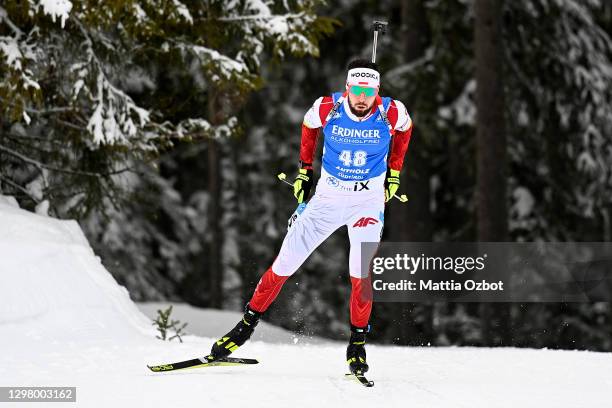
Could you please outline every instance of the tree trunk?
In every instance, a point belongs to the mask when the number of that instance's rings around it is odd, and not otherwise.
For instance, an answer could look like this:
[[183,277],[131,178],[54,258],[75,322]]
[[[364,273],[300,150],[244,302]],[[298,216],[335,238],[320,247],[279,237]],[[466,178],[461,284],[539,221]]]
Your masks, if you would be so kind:
[[[426,156],[425,145],[419,141],[418,123],[413,131],[411,144],[405,162],[406,170],[402,172],[401,184],[408,193],[410,200],[407,205],[400,203],[395,200],[391,200],[388,205],[388,213],[386,223],[389,227],[389,237],[391,241],[429,242],[432,238],[432,220],[429,203],[430,197],[430,180],[431,170]],[[398,344],[406,344],[419,345],[433,342],[432,313],[431,305],[410,303],[398,303],[394,308],[394,313],[397,317],[393,337]],[[401,52],[404,57],[402,63],[408,63],[417,59],[424,54],[429,36],[429,29],[422,0],[404,0],[401,4]],[[404,101],[410,111],[411,100]]]
[[[209,227],[210,239],[209,243],[208,274],[209,307],[218,308],[222,308],[223,302],[223,288],[222,251],[221,251],[223,239],[220,222],[221,218],[221,181],[219,147],[215,139],[211,138],[208,141],[208,182],[210,198],[208,211],[209,219]],[[208,101],[208,116],[213,126],[222,123],[223,117],[223,113],[219,105],[219,101],[220,95],[216,92],[212,91]]]
[[[477,175],[476,198],[478,230],[478,241],[506,241],[508,236],[506,193],[507,186],[506,175],[506,143],[504,113],[503,64],[502,17],[502,0],[475,0],[475,34],[476,94],[477,122],[476,126],[477,148]],[[481,306],[481,313],[483,332],[483,340],[486,345],[494,345],[503,344],[510,340],[508,325],[508,305],[498,304],[494,306],[484,303]]]
[[476,94],[477,120],[477,193],[478,239],[482,241],[505,241],[507,237],[506,172],[506,143],[504,113],[503,67],[502,20],[502,3],[497,0],[475,0],[475,41],[476,79],[477,83]]
[[[432,218],[430,210],[430,181],[431,171],[425,145],[419,137],[418,123],[413,130],[411,141],[405,163],[406,168],[401,177],[402,184],[408,193],[410,200],[408,204],[402,204],[392,199],[389,208],[389,217],[390,225],[395,226],[390,231],[391,239],[401,241],[432,241]],[[424,54],[429,34],[425,12],[422,0],[403,0],[402,5],[402,36],[401,40],[404,58],[403,63],[409,63],[419,58]],[[414,104],[409,100],[405,102],[409,108]]]

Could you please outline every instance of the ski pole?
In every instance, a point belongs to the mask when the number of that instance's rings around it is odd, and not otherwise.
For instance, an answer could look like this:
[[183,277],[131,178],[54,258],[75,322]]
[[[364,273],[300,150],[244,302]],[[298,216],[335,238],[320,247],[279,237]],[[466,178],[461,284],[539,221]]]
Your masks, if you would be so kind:
[[403,194],[399,196],[395,194],[392,196],[397,199],[401,202],[404,203],[408,201],[408,197],[404,194]]
[[[306,201],[301,203],[299,203],[296,209],[289,219],[288,222],[288,227],[287,229],[289,230],[293,224],[305,209],[307,205]],[[283,171],[277,175],[278,179],[284,183],[292,187],[293,187],[293,183],[289,183],[286,179],[286,175]]]
[[289,183],[286,179],[286,174],[282,172],[277,175],[278,179],[285,183],[286,184],[293,187],[293,183]]
[[376,61],[376,56],[377,44],[378,36],[379,32],[384,35],[386,33],[386,29],[388,24],[386,21],[377,21],[375,20],[372,25],[372,27],[374,34],[373,44],[372,57],[372,62],[375,63]]

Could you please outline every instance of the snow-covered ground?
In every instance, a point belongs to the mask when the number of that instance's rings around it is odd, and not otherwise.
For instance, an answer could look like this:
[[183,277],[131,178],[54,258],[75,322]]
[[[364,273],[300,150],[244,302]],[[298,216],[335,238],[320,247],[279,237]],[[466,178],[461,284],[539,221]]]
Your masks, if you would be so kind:
[[[374,388],[365,388],[345,378],[344,343],[296,344],[292,335],[262,326],[270,341],[253,341],[236,352],[237,356],[256,357],[262,362],[257,366],[204,368],[171,373],[152,373],[144,365],[192,358],[207,353],[214,338],[187,336],[184,343],[158,341],[151,323],[99,262],[75,221],[60,221],[26,212],[10,205],[10,200],[0,196],[0,366],[0,386],[77,386],[77,403],[56,403],[54,407],[281,407],[453,407],[485,408],[500,407],[602,408],[612,406],[612,355],[603,353],[516,349],[438,348],[406,348],[370,345],[367,351],[371,365],[370,377],[377,383]],[[238,315],[225,312],[186,310],[190,312],[182,315],[198,332],[209,329],[219,335],[234,324]],[[156,309],[159,305],[142,305],[143,309]],[[30,403],[22,406],[49,406]],[[0,407],[12,405],[0,402]]]

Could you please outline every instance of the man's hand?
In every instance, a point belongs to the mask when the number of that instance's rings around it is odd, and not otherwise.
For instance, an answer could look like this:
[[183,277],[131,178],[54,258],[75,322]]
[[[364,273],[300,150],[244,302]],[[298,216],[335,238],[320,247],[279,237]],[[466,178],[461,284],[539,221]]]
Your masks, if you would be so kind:
[[396,193],[398,189],[400,184],[400,180],[399,175],[400,175],[400,171],[389,168],[386,175],[385,184],[385,202],[388,202]]
[[301,168],[298,173],[293,184],[294,190],[294,195],[300,204],[307,199],[310,193],[313,183],[313,172],[312,168]]

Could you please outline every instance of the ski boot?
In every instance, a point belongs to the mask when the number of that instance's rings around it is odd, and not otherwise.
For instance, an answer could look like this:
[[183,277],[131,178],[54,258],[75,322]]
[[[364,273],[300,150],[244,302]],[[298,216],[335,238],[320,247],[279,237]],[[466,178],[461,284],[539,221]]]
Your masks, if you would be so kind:
[[210,361],[225,358],[245,343],[251,336],[258,323],[261,313],[255,311],[249,308],[248,303],[245,308],[245,313],[242,319],[233,329],[220,339],[213,344],[209,358]]
[[361,375],[368,371],[369,368],[366,362],[366,350],[365,352],[366,335],[369,331],[369,325],[365,328],[358,328],[352,325],[351,326],[351,335],[347,349],[347,360],[351,373],[357,375]]

